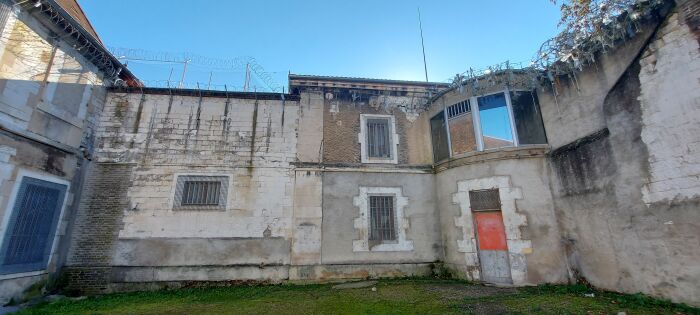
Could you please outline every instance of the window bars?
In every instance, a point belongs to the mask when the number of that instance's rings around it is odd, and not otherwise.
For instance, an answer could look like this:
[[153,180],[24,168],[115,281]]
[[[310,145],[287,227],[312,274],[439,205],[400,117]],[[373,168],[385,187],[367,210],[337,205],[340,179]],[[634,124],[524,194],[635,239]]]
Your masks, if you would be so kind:
[[370,158],[392,158],[391,145],[389,119],[373,118],[371,119],[367,119],[367,156]]
[[463,101],[462,101],[447,107],[447,112],[448,118],[452,118],[471,112],[471,107],[470,100],[468,99]]
[[370,218],[370,227],[369,240],[378,242],[387,241],[396,241],[395,221],[394,196],[369,196]]
[[173,209],[178,210],[225,210],[226,206],[226,201],[228,186],[228,176],[222,176],[186,175],[180,175],[177,179]]
[[469,192],[469,197],[472,211],[479,211],[500,210],[501,206],[499,194],[499,189],[489,189],[487,190],[478,190]]
[[184,183],[181,201],[181,206],[219,205],[219,193],[220,195],[221,182],[217,181],[185,181]]
[[68,186],[29,177],[24,177],[19,188],[6,233],[0,252],[0,274],[7,274],[40,270],[45,269],[48,263],[61,210],[66,192]]

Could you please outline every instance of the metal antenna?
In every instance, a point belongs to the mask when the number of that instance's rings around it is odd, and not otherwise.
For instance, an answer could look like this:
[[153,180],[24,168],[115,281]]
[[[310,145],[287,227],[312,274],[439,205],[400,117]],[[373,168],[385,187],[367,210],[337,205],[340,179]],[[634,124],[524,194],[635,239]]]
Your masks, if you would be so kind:
[[429,82],[428,77],[427,65],[425,51],[424,41],[422,28],[422,24],[420,12],[420,8],[418,6],[418,13],[419,25],[421,40],[422,49],[424,65],[425,76],[426,82]]

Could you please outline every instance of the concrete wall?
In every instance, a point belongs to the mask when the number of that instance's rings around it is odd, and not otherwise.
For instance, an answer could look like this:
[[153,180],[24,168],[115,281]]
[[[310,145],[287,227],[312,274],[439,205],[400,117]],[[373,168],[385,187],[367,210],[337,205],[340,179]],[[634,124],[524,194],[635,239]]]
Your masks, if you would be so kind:
[[[283,101],[279,95],[251,94],[222,96],[170,95],[162,90],[141,93],[137,91],[109,93],[100,123],[96,155],[99,165],[129,165],[133,170],[127,181],[126,206],[121,209],[122,217],[118,226],[94,226],[79,231],[77,235],[93,233],[94,229],[116,228],[116,243],[110,256],[115,271],[111,279],[112,283],[193,280],[201,279],[209,272],[220,272],[222,281],[233,275],[243,278],[259,276],[265,278],[269,273],[242,273],[233,267],[289,265],[292,234],[294,187],[294,172],[290,165],[296,158],[296,140],[299,99],[288,95],[290,99]],[[228,176],[229,180],[226,206],[225,210],[173,210],[177,174],[194,174]],[[91,200],[85,207],[99,206],[100,200]],[[103,178],[111,174],[97,174]]]
[[679,1],[678,6],[658,26],[648,23],[639,40],[629,42],[606,56],[599,65],[586,69],[580,76],[579,88],[584,92],[577,96],[573,85],[563,86],[556,103],[551,94],[541,93],[540,101],[546,127],[555,149],[550,155],[553,199],[569,263],[573,273],[602,288],[627,292],[640,292],[700,306],[700,270],[695,262],[700,259],[698,231],[700,196],[697,143],[700,139],[697,127],[700,123],[700,90],[696,87],[700,76],[700,60],[697,31],[698,3],[693,1]]
[[[359,172],[325,172],[323,179],[323,239],[321,260],[323,264],[367,264],[390,263],[398,264],[417,263],[429,263],[439,260],[441,255],[439,225],[438,215],[434,206],[433,174],[403,174]],[[385,187],[400,188],[402,195],[409,199],[403,210],[403,218],[407,220],[406,240],[412,242],[412,249],[397,251],[359,251],[353,245],[355,241],[362,238],[361,232],[355,221],[360,217],[360,210],[354,201],[360,194],[360,187]]]
[[513,283],[517,285],[545,283],[557,283],[566,281],[568,277],[559,239],[559,231],[553,207],[547,174],[547,166],[543,149],[520,149],[514,148],[482,153],[477,157],[458,158],[447,163],[454,164],[437,171],[436,178],[436,200],[441,220],[442,240],[445,251],[443,260],[458,276],[473,280],[480,280],[480,263],[477,251],[476,237],[467,193],[472,190],[499,188],[502,212],[506,233]]
[[[0,5],[0,10],[8,10],[8,17],[0,31],[0,218],[8,218],[13,188],[19,184],[19,171],[29,171],[38,176],[70,182],[66,205],[58,228],[56,244],[47,269],[43,271],[12,275],[0,276],[0,304],[10,298],[18,298],[25,289],[40,280],[47,280],[63,263],[68,244],[66,240],[81,191],[83,174],[93,147],[96,120],[102,109],[106,92],[103,86],[102,75],[95,65],[88,62],[71,46],[56,38],[34,17],[3,1]],[[5,226],[0,226],[0,235],[5,233]]]

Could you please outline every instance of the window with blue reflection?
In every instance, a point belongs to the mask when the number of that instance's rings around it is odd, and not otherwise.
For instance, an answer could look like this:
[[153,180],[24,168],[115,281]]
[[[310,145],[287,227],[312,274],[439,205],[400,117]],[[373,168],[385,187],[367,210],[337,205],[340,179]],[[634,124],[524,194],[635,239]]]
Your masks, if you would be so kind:
[[512,146],[514,145],[511,125],[505,93],[498,93],[486,96],[478,97],[478,103],[483,145],[484,149],[488,149]]

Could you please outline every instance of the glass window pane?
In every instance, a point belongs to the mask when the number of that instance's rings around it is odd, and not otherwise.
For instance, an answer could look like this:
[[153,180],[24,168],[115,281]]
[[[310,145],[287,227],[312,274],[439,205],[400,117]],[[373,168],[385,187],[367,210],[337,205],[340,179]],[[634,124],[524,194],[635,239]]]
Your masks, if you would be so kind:
[[441,111],[430,120],[434,160],[436,162],[449,158],[449,151],[446,126],[444,115],[445,114]]
[[505,94],[499,93],[478,98],[480,120],[484,149],[489,149],[502,147],[513,146],[512,130],[509,117]]
[[378,158],[391,158],[391,145],[389,129],[389,119],[367,119],[367,136],[368,156]]
[[511,93],[511,103],[513,111],[518,138],[520,144],[546,144],[547,142],[545,131],[542,120],[536,93],[528,91],[515,91]]

